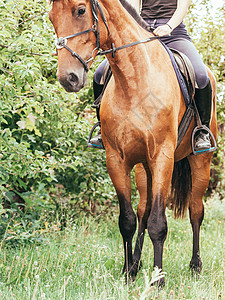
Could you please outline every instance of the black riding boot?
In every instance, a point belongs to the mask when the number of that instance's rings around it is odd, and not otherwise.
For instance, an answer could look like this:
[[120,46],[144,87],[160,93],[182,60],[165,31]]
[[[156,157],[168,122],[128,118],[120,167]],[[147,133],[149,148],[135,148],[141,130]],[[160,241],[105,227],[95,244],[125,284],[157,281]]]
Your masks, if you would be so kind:
[[[99,130],[98,134],[92,138],[91,139],[88,144],[89,147],[96,148],[104,149],[104,147],[102,141],[101,134],[101,130]],[[100,95],[103,89],[103,85],[101,84],[96,83],[94,79],[93,81],[93,85],[94,97],[95,101]],[[96,107],[96,112],[97,118],[100,124],[100,117],[99,113],[100,107]]]
[[[201,89],[196,89],[194,98],[195,98],[196,105],[199,113],[200,118],[202,122],[202,125],[206,125],[209,129],[210,120],[211,116],[212,96],[212,89],[210,81],[209,82],[205,88]],[[195,150],[198,151],[210,149],[212,147],[211,144],[210,137],[209,133],[205,130],[200,130],[200,131],[197,135],[196,133],[195,142]]]

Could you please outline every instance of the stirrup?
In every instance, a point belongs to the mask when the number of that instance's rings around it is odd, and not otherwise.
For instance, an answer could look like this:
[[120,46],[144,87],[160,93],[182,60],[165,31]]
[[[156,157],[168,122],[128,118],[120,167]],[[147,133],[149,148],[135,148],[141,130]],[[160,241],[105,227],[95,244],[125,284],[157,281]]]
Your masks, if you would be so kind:
[[94,144],[90,142],[92,138],[93,132],[94,132],[96,128],[101,126],[101,124],[102,123],[98,122],[92,127],[87,143],[87,147],[101,149],[105,150],[103,149],[105,149],[103,145],[100,145]]
[[[191,141],[192,151],[194,155],[200,155],[200,154],[212,152],[217,150],[217,146],[216,141],[212,133],[208,127],[204,125],[200,125],[195,127],[192,133],[192,137]],[[194,145],[195,139],[196,134],[203,130],[206,131],[209,133],[210,137],[211,138],[213,142],[213,146],[207,149],[200,150],[196,150]]]

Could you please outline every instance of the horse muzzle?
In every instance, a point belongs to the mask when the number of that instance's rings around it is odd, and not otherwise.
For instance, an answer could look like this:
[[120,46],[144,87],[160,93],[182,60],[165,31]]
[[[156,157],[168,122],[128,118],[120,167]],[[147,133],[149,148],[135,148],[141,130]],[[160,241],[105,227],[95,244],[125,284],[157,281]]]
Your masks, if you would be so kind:
[[58,74],[57,76],[60,83],[67,92],[77,92],[84,87],[87,77],[87,72],[84,71],[82,75],[72,72],[68,72],[68,73],[62,75]]

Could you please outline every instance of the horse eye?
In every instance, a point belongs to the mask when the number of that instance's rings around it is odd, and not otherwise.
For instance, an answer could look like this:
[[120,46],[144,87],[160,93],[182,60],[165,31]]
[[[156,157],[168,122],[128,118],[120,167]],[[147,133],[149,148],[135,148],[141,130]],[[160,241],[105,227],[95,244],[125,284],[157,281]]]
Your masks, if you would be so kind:
[[84,7],[82,7],[78,9],[78,16],[84,15],[84,14],[86,10]]

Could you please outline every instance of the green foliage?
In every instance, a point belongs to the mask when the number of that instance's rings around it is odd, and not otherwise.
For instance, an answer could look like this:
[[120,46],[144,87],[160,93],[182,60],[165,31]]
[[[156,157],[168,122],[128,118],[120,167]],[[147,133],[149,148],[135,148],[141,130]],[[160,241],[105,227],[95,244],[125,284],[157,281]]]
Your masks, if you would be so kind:
[[[94,70],[89,70],[89,78],[86,86],[79,94],[67,94],[56,79],[57,59],[51,55],[54,49],[54,33],[48,17],[48,10],[47,1],[14,1],[10,0],[4,1],[0,0],[0,129],[0,212],[8,221],[13,215],[15,223],[19,221],[20,212],[15,202],[20,202],[20,208],[26,201],[26,212],[34,222],[39,216],[32,213],[32,208],[39,212],[38,205],[42,207],[49,201],[52,209],[60,206],[62,197],[68,197],[74,205],[79,201],[81,206],[88,210],[94,209],[90,203],[100,203],[109,199],[113,200],[112,187],[108,188],[110,180],[106,171],[105,158],[105,153],[87,149],[86,142],[91,126],[94,120],[90,114],[90,105],[94,99],[91,84]],[[11,210],[3,210],[2,201],[14,205]],[[1,229],[2,235],[8,223],[4,221]],[[57,192],[60,188],[60,198]]]
[[[51,105],[60,93],[57,88],[53,91],[50,83],[53,79],[57,63],[46,50],[52,48],[49,36],[51,32],[43,13],[45,13],[44,1],[41,1],[34,6],[32,1],[22,1],[18,2],[12,1],[1,1],[1,39],[0,72],[1,111],[0,118],[1,126],[0,139],[1,171],[0,176],[2,191],[4,195],[10,191],[27,191],[32,186],[42,182],[47,183],[55,180],[53,165],[45,155],[48,150],[51,126],[57,125],[47,118],[50,114],[51,108],[54,116],[59,109]],[[41,129],[45,126],[50,130],[42,133]],[[43,70],[49,70],[48,74],[44,74]]]

